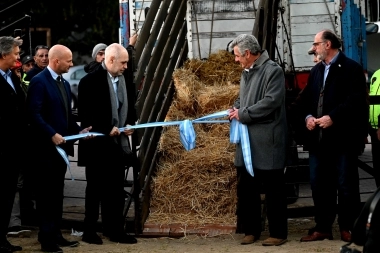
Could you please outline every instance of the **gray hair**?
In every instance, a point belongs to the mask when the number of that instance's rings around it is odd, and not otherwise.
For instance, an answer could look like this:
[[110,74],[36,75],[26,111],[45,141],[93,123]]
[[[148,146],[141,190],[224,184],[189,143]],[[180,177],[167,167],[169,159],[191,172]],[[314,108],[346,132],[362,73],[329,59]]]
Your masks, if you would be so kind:
[[261,52],[261,47],[258,42],[256,38],[252,35],[246,34],[242,34],[237,37],[230,43],[229,47],[233,50],[234,47],[237,46],[239,52],[242,56],[244,54],[246,50],[248,50],[252,53],[250,54],[256,55]]
[[0,54],[1,56],[10,54],[11,53],[12,53],[14,47],[17,46],[21,46],[23,41],[20,39],[15,38],[10,36],[4,36],[0,37]]

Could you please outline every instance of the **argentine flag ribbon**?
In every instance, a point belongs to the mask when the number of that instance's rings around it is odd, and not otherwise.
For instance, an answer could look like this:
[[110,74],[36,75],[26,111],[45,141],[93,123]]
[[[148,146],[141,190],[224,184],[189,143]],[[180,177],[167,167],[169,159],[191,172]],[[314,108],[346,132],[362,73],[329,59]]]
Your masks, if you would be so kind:
[[243,156],[245,166],[248,173],[253,177],[254,177],[253,167],[252,160],[248,130],[247,125],[241,123],[235,119],[233,119],[230,126],[230,142],[235,144],[240,143],[241,145]]
[[[228,111],[226,110],[204,116],[200,118],[194,120],[190,120],[162,122],[155,122],[133,125],[120,128],[119,129],[121,133],[126,129],[134,129],[151,127],[166,126],[179,125],[179,137],[181,142],[186,150],[188,151],[195,148],[196,142],[196,134],[193,127],[193,123],[229,123],[229,120],[215,120],[215,119],[224,117],[229,115]],[[230,143],[239,143],[240,141],[243,151],[244,161],[248,172],[253,176],[253,172],[252,161],[250,151],[248,132],[247,126],[242,124],[234,119],[231,123],[230,134]],[[65,141],[74,140],[84,138],[88,136],[101,136],[105,134],[94,132],[88,132],[64,137]],[[67,155],[63,149],[58,146],[56,146],[58,152],[62,156],[66,163],[69,168],[72,180],[74,180],[70,169],[69,160]]]

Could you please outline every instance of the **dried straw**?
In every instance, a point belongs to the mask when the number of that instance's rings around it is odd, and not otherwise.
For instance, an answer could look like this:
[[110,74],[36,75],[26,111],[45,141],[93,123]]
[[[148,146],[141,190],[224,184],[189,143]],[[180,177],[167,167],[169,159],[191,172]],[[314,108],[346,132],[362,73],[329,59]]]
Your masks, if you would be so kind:
[[[165,128],[159,143],[160,158],[158,162],[157,171],[151,185],[152,192],[150,214],[146,222],[156,224],[179,224],[195,226],[209,224],[236,224],[235,210],[236,206],[236,174],[233,161],[235,146],[229,143],[229,123],[219,123],[215,124],[194,124],[194,128],[197,135],[196,140],[196,148],[186,152],[179,140],[179,133],[177,125]],[[224,50],[215,54],[211,54],[209,60],[190,60],[186,62],[183,68],[176,70],[173,74],[176,90],[174,99],[166,118],[167,121],[194,119],[216,111],[225,110],[231,106],[238,95],[241,67],[235,63],[232,55]]]

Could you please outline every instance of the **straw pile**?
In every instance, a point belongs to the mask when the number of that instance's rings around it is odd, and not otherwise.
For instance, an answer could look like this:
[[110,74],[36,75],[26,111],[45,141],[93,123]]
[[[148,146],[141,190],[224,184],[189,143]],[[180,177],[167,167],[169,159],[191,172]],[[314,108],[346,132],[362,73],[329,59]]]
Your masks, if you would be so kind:
[[[179,139],[179,127],[167,127],[162,134],[159,145],[160,157],[156,174],[153,178],[151,186],[152,192],[150,215],[146,222],[152,224],[168,225],[173,224],[200,226],[210,224],[219,224],[232,225],[236,224],[235,210],[236,206],[236,173],[233,163],[235,146],[229,143],[229,123],[217,123],[215,124],[194,124],[194,128],[197,135],[195,149],[186,152]],[[234,62],[234,56],[224,50],[210,55],[209,60],[201,60],[193,59],[186,62],[183,68],[176,70],[173,74],[176,90],[174,99],[165,121],[193,119],[218,111],[227,110],[238,96],[241,67]]]

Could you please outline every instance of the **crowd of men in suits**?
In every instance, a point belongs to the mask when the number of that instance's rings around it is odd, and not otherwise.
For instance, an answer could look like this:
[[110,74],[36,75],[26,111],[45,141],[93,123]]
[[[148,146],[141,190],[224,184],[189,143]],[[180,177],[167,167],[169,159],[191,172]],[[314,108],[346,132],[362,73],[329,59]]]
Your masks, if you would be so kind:
[[[65,136],[88,132],[93,130],[104,135],[96,138],[90,134],[83,141],[79,158],[86,168],[87,184],[85,206],[85,230],[82,240],[94,244],[102,244],[102,238],[97,235],[95,226],[98,219],[100,205],[102,210],[103,233],[110,241],[129,244],[138,243],[136,239],[125,232],[123,211],[124,205],[124,178],[125,168],[124,159],[131,151],[128,135],[133,134],[133,129],[127,129],[123,132],[118,131],[120,127],[134,124],[137,120],[134,106],[136,93],[134,85],[126,82],[132,71],[127,71],[130,52],[133,48],[132,44],[127,49],[116,42],[108,46],[104,44],[94,46],[93,54],[94,62],[86,77],[81,81],[82,85],[78,95],[82,98],[78,111],[82,123],[78,125],[71,112],[71,98],[70,85],[62,76],[73,64],[71,49],[58,44],[50,48],[43,45],[35,47],[34,66],[25,74],[17,75],[17,70],[33,61],[31,56],[25,56],[20,63],[20,53],[21,39],[3,35],[0,39],[0,104],[0,161],[7,166],[1,170],[0,195],[4,205],[0,209],[0,253],[8,253],[22,250],[22,247],[13,245],[8,241],[7,233],[20,234],[21,222],[9,229],[15,195],[20,175],[26,175],[28,170],[33,170],[33,179],[38,224],[39,228],[38,237],[43,252],[63,252],[62,247],[74,247],[79,245],[79,241],[68,241],[63,237],[60,229],[62,221],[64,181],[67,164],[56,148],[61,148],[68,155],[74,155],[73,141],[66,141]],[[20,151],[24,148],[28,148],[27,157],[20,159]],[[137,37],[132,36],[130,42],[135,44]],[[91,159],[89,155],[96,153],[95,157],[101,159]]]

